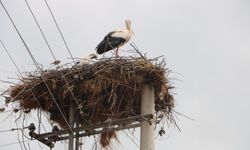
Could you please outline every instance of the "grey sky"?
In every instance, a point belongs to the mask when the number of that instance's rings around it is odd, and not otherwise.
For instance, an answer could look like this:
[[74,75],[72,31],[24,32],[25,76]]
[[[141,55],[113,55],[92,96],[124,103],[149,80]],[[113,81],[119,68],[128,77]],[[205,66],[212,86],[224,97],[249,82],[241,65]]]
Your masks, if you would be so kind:
[[[161,150],[165,149],[176,150],[184,149],[189,150],[233,150],[237,149],[244,150],[250,150],[250,116],[249,101],[250,93],[250,1],[246,0],[192,0],[188,1],[182,0],[109,0],[103,1],[99,0],[48,0],[74,57],[80,57],[91,53],[106,33],[112,30],[124,27],[124,19],[130,18],[135,34],[132,40],[150,57],[165,55],[169,67],[174,73],[170,76],[183,81],[172,80],[176,94],[176,110],[196,120],[192,121],[180,116],[178,123],[182,131],[173,128],[167,129],[167,135],[156,140],[156,149]],[[20,31],[39,63],[49,65],[53,60],[34,22],[23,0],[2,0],[9,11]],[[15,59],[22,71],[34,71],[34,66],[12,25],[0,6],[0,37]],[[70,61],[66,50],[43,0],[28,0],[52,47],[56,57],[64,62]],[[13,81],[7,77],[16,77],[17,71],[0,45],[0,79]],[[16,133],[0,133],[0,145],[5,143],[16,142]],[[123,149],[139,149],[123,134],[119,134]],[[12,126],[7,118],[8,113],[0,114],[1,130],[8,129]],[[20,149],[19,144],[0,148],[8,150],[16,148]],[[5,88],[6,84],[0,83],[0,88]],[[31,145],[39,148],[38,143]],[[90,149],[89,143],[85,149]],[[129,49],[128,45],[123,49]],[[59,143],[57,149],[61,149]]]

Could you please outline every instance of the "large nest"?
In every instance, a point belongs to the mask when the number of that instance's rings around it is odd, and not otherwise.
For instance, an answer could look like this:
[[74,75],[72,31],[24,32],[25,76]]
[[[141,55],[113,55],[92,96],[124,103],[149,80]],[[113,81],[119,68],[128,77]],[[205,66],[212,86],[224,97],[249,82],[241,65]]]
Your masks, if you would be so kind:
[[9,92],[9,102],[15,102],[19,103],[19,109],[24,110],[28,113],[33,109],[37,109],[39,108],[50,114],[50,119],[56,122],[63,128],[67,128],[68,127],[59,109],[59,107],[67,119],[69,116],[69,104],[72,102],[74,106],[75,114],[83,125],[102,122],[108,119],[119,119],[139,115],[140,113],[140,106],[142,87],[145,84],[152,84],[155,89],[155,111],[159,114],[170,114],[174,106],[173,98],[170,92],[171,87],[169,83],[168,76],[169,71],[166,67],[165,59],[147,59],[139,57],[141,58],[122,58],[117,60],[109,58],[110,59],[101,59],[94,63],[89,64],[85,64],[81,66],[65,67],[61,67],[50,70],[45,70],[41,72],[34,72],[21,79],[20,83],[10,87]]

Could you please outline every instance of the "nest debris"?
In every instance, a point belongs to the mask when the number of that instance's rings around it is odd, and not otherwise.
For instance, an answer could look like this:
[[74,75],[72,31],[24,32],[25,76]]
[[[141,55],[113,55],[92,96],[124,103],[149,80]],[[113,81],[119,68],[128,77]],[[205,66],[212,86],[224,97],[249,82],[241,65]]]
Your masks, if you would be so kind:
[[[69,106],[72,101],[75,109],[75,114],[79,119],[81,125],[86,125],[93,124],[105,121],[109,119],[120,119],[133,116],[140,115],[140,106],[142,87],[145,84],[152,84],[155,88],[155,110],[158,115],[162,114],[167,115],[171,114],[174,107],[174,99],[170,92],[171,88],[173,88],[170,84],[168,78],[169,71],[166,67],[166,63],[163,57],[160,61],[158,58],[154,59],[147,59],[138,57],[136,58],[122,58],[118,60],[111,58],[103,58],[94,63],[81,65],[83,66],[63,67],[49,70],[45,70],[41,72],[33,72],[22,78],[18,84],[13,85],[9,88],[6,103],[15,102],[19,104],[18,108],[13,108],[13,111],[22,110],[26,113],[38,108],[49,113],[51,120],[59,124],[61,128],[68,128],[67,124],[59,110],[57,104],[58,104],[65,117],[69,119]],[[99,141],[106,147],[109,143],[110,138],[117,137],[114,135],[110,136],[102,134],[103,138]]]

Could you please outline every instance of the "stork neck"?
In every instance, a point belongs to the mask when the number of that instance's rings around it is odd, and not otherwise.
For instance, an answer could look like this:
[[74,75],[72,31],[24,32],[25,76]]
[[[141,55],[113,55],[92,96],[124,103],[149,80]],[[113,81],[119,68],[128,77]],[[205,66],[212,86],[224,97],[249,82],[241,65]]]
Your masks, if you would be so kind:
[[127,30],[131,32],[132,31],[131,26],[130,24],[126,24],[126,26]]

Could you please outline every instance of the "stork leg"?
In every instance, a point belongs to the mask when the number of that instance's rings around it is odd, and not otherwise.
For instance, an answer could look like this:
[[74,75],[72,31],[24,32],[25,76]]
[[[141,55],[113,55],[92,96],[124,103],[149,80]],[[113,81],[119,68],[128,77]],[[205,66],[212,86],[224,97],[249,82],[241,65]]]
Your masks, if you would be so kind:
[[117,47],[117,49],[115,51],[115,57],[116,61],[119,56],[118,55],[118,51],[119,47]]

